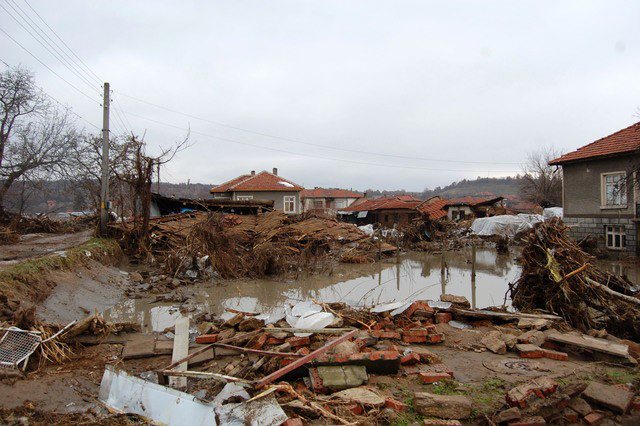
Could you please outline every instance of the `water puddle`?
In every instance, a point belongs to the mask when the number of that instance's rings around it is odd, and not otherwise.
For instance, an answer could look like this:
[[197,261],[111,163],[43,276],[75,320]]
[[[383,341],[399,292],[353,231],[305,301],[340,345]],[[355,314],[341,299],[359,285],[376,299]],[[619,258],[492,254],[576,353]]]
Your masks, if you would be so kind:
[[[354,306],[368,306],[380,303],[421,299],[438,299],[441,294],[446,293],[466,296],[474,307],[480,308],[503,304],[509,282],[515,281],[519,275],[520,269],[514,260],[518,253],[498,254],[492,249],[480,249],[476,250],[475,280],[472,279],[472,249],[446,253],[444,257],[440,254],[413,253],[400,258],[400,263],[391,258],[381,263],[362,265],[340,265],[330,274],[310,276],[288,281],[281,281],[265,279],[253,280],[244,279],[201,283],[192,286],[193,296],[188,303],[194,308],[193,313],[206,312],[218,315],[228,308],[246,311],[268,313],[283,310],[285,303],[314,299],[325,302],[342,301]],[[145,299],[133,299],[119,304],[104,314],[107,320],[138,322],[148,331],[160,331],[173,325],[181,315],[178,306],[155,303]]]

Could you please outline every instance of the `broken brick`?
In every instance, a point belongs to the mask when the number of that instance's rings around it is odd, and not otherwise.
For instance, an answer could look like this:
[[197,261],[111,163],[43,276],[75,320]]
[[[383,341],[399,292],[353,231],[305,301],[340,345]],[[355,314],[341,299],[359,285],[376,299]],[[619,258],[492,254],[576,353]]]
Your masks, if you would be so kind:
[[426,418],[428,419],[424,419],[424,423],[422,423],[426,426],[462,426],[462,424],[459,420],[455,420],[449,419],[449,420],[433,418]]
[[407,309],[403,314],[409,317],[413,316],[415,312],[419,310],[430,315],[434,313],[434,309],[429,306],[427,301],[423,301],[421,300],[419,301],[414,301]]
[[440,324],[441,323],[446,323],[450,322],[453,318],[452,319],[452,314],[448,312],[440,312],[436,314],[435,315],[436,323]]
[[249,341],[247,345],[249,348],[256,349],[261,349],[266,343],[269,337],[267,333],[264,333],[257,336],[256,336]]
[[570,423],[577,423],[579,419],[580,416],[577,412],[570,408],[565,408],[562,413],[562,418],[565,422]]
[[301,347],[301,348],[297,350],[297,353],[302,355],[306,355],[310,354],[310,349],[307,347]]
[[444,339],[444,335],[442,334],[431,334],[427,336],[426,344],[427,343],[433,343],[431,344],[437,343],[441,343]]
[[274,337],[269,337],[267,341],[267,344],[271,346],[283,344],[285,340]]
[[543,348],[542,351],[545,358],[553,359],[555,360],[564,361],[568,360],[568,355],[567,353]]
[[395,331],[375,330],[374,329],[371,333],[372,336],[381,339],[395,339],[399,340],[401,337],[400,333]]
[[444,372],[428,371],[420,371],[419,376],[420,380],[424,383],[433,383],[445,380],[451,379],[450,375]]
[[377,339],[373,337],[362,337],[354,340],[354,342],[359,350],[362,350],[363,348],[375,345],[377,343]]
[[524,383],[517,386],[508,391],[505,397],[507,403],[511,406],[517,406],[521,408],[526,408],[530,399],[536,396],[540,398],[543,398],[556,391],[558,384],[552,379],[543,377],[541,378],[535,379],[530,382]]
[[393,411],[403,412],[408,410],[408,405],[401,402],[393,398],[389,397],[385,399],[385,407],[388,408],[395,410]]
[[399,369],[401,356],[398,351],[381,351],[361,352],[351,355],[325,354],[319,356],[312,362],[316,365],[338,365],[343,364],[362,365],[366,367],[368,371],[373,373],[392,374],[396,373]]
[[528,417],[519,419],[508,423],[509,426],[546,426],[546,422],[544,418],[540,416],[534,416],[532,417]]
[[349,411],[356,415],[362,415],[364,412],[364,408],[359,404],[351,404],[346,407]]
[[304,423],[303,422],[300,417],[296,417],[294,418],[290,418],[288,419],[279,426],[303,426]]
[[544,357],[543,349],[537,346],[530,344],[516,344],[516,348],[521,358],[540,358]]
[[308,336],[304,336],[306,337],[292,337],[285,340],[290,344],[292,348],[294,348],[302,346],[307,346],[310,344],[310,340]]
[[412,352],[401,358],[401,364],[404,365],[412,365],[420,362],[421,358],[419,354]]
[[218,340],[218,334],[205,334],[196,337],[195,342],[198,344],[207,344],[216,343]]
[[595,425],[601,422],[604,418],[604,413],[598,411],[594,411],[583,418],[584,422],[589,425]]

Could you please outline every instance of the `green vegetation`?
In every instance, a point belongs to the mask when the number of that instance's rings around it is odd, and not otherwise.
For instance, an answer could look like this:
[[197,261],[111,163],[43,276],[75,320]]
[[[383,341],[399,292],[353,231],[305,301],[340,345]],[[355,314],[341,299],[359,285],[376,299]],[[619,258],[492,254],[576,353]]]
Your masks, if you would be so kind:
[[460,395],[465,394],[464,390],[460,389],[460,387],[458,383],[452,380],[445,380],[432,385],[431,393],[441,395]]
[[618,384],[634,383],[635,381],[640,380],[640,372],[628,370],[618,370],[609,369],[605,371],[606,377],[609,381]]

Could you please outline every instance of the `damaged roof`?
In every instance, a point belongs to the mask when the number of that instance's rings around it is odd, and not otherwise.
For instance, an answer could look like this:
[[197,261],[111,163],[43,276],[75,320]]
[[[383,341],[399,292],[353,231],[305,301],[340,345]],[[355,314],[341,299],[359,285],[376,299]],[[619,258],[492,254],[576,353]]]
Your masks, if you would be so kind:
[[248,174],[239,176],[222,184],[212,188],[210,193],[235,192],[271,191],[283,191],[290,192],[303,191],[303,187],[293,182],[283,178],[278,175],[265,171],[255,174]]
[[300,196],[303,198],[362,198],[363,194],[356,192],[348,190],[342,189],[335,189],[315,188],[313,189],[305,189],[301,192]]
[[633,153],[640,149],[640,122],[636,123],[610,135],[597,140],[576,150],[563,155],[549,162],[550,165],[560,165],[576,161]]
[[447,216],[446,208],[448,201],[437,196],[435,196],[423,202],[417,206],[417,210],[424,214],[428,215],[432,219],[439,219]]
[[473,197],[469,196],[460,198],[446,200],[447,202],[447,206],[472,206],[490,205],[503,200],[505,197]]
[[340,210],[347,212],[370,211],[380,210],[399,209],[407,209],[412,210],[416,208],[422,201],[412,197],[403,196],[401,197],[379,198],[375,199],[368,199]]

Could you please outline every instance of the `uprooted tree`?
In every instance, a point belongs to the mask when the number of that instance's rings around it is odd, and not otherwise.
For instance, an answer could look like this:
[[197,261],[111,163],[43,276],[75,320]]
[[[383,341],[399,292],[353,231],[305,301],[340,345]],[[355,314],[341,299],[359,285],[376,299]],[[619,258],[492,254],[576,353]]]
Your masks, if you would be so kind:
[[63,176],[69,168],[68,155],[70,148],[77,143],[78,135],[72,121],[68,110],[54,107],[47,99],[43,92],[35,85],[33,74],[24,68],[12,67],[0,73],[0,213],[4,214],[5,196],[14,184],[20,182],[24,187],[27,183],[37,181],[45,177],[49,179]]
[[550,161],[559,156],[558,152],[552,148],[530,153],[524,167],[522,181],[520,189],[522,197],[526,200],[542,207],[558,206],[562,206],[562,176],[561,171],[553,166],[549,165]]

